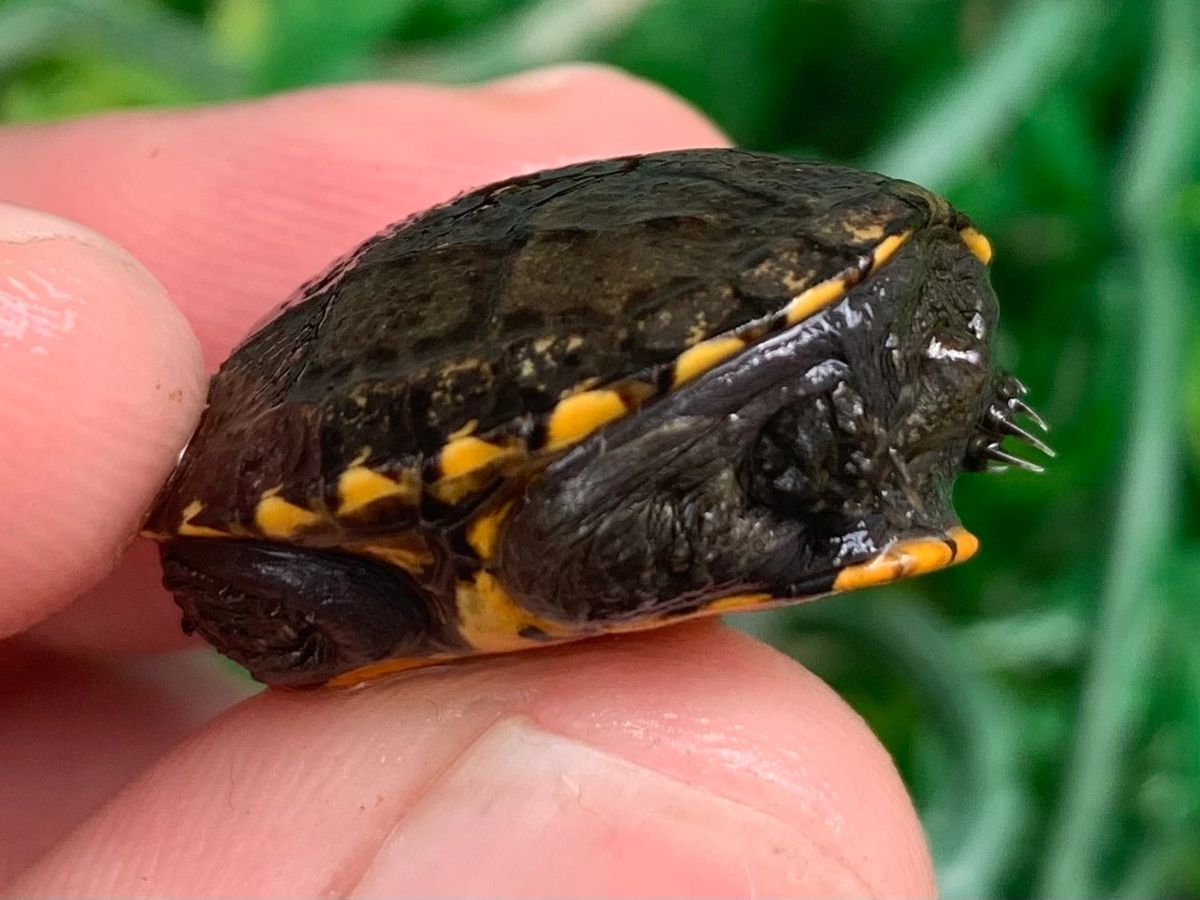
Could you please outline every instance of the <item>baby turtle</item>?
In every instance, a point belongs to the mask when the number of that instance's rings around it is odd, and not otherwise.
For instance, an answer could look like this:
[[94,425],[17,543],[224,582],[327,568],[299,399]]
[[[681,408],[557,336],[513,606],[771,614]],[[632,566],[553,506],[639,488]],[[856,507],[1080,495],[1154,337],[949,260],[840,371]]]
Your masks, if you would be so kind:
[[306,286],[235,350],[211,381],[208,409],[145,527],[160,543],[166,583],[184,611],[184,622],[263,681],[277,685],[351,684],[410,666],[676,622],[693,616],[775,606],[927,572],[971,557],[978,545],[953,514],[950,491],[958,473],[999,464],[1038,468],[1000,447],[1006,435],[1050,451],[1015,419],[1041,420],[1024,402],[1021,382],[991,366],[998,307],[987,276],[991,246],[964,215],[919,186],[848,168],[735,150],[692,150],[595,161],[518,177],[473,192],[383,231]]

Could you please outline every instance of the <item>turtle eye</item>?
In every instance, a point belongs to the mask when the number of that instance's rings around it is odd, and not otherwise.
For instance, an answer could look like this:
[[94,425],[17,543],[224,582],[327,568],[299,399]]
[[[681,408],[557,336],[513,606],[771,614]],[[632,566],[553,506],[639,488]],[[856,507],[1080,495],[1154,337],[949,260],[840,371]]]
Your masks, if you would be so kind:
[[1055,451],[1033,432],[1018,422],[1018,418],[1023,418],[1043,434],[1049,431],[1048,425],[1039,413],[1024,400],[1029,390],[1020,380],[1008,373],[1001,373],[996,383],[994,396],[968,443],[964,465],[970,471],[1003,471],[1011,466],[1039,474],[1045,470],[1042,465],[1009,452],[1001,446],[1006,437],[1011,437],[1050,458],[1055,458]]

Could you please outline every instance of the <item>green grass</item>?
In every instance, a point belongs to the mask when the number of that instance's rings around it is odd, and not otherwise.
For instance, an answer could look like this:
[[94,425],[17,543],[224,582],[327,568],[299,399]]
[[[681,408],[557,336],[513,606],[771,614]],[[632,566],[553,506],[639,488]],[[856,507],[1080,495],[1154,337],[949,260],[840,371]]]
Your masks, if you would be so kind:
[[959,510],[985,546],[969,565],[890,589],[838,598],[788,613],[747,617],[738,623],[795,654],[833,683],[868,719],[894,755],[919,803],[946,896],[1200,896],[1200,546],[1200,348],[1194,316],[1200,293],[1200,11],[1191,0],[1023,2],[730,0],[367,0],[347,5],[318,0],[0,0],[0,121],[38,120],[121,106],[207,101],[326,81],[387,77],[469,81],[563,60],[607,61],[661,82],[702,108],[743,145],[865,165],[937,188],[976,218],[995,244],[994,282],[1004,307],[1001,361],[1019,372],[1052,424],[1059,458],[1041,478],[1019,474],[962,480],[957,493]]

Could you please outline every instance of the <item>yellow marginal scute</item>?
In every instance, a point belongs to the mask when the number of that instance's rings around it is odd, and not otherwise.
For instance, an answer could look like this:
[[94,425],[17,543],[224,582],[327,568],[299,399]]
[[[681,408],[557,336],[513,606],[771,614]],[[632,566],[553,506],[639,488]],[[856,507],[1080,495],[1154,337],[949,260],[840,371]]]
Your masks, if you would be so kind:
[[844,295],[847,289],[845,276],[839,276],[819,283],[807,289],[792,299],[785,309],[786,320],[789,325],[794,325],[810,317]]
[[275,538],[289,538],[299,531],[311,525],[319,519],[318,514],[289,502],[275,494],[261,498],[255,509],[255,524],[263,535]]
[[463,436],[452,440],[443,447],[440,456],[440,465],[443,477],[450,478],[458,477],[480,468],[505,453],[505,448],[496,445],[477,437]]
[[[852,270],[812,286],[792,298],[784,310],[787,325],[795,325],[822,310],[841,298],[858,281],[858,271]],[[911,229],[884,238],[872,249],[871,264],[872,271],[885,264],[908,239],[911,235]]]
[[979,260],[984,266],[991,264],[993,257],[993,250],[989,240],[979,231],[973,227],[965,227],[959,233],[961,238],[968,248]]
[[749,610],[773,602],[774,598],[770,594],[764,593],[737,595],[720,598],[711,602],[704,607],[704,613],[724,613]]
[[414,486],[390,478],[361,465],[355,465],[345,470],[338,479],[338,489],[339,505],[336,514],[343,516],[351,514],[385,497],[401,497],[412,502],[416,499]]
[[587,391],[572,395],[560,401],[551,413],[547,425],[547,446],[551,449],[559,448],[582,439],[603,425],[626,414],[628,407],[617,391],[604,389]]
[[514,504],[512,500],[477,518],[468,525],[466,535],[467,542],[483,561],[489,561],[494,558],[501,528]]
[[177,533],[180,536],[193,537],[202,537],[219,538],[230,537],[229,533],[209,527],[193,525],[184,521],[178,528]]
[[434,555],[424,537],[414,530],[395,534],[384,540],[365,541],[346,545],[348,550],[368,554],[415,575],[419,575],[434,563]]
[[872,270],[876,269],[886,263],[890,258],[907,240],[911,236],[911,231],[905,231],[885,238],[872,250]]
[[448,441],[453,441],[463,437],[472,435],[478,427],[478,420],[472,418],[448,436]]
[[326,688],[350,688],[383,678],[389,675],[417,668],[434,665],[450,657],[446,655],[432,655],[427,657],[417,658],[382,660],[336,676],[323,683]]
[[674,384],[678,385],[689,381],[745,348],[745,344],[740,338],[731,336],[715,338],[698,343],[685,351],[676,358],[674,369]]
[[203,510],[204,506],[200,500],[193,500],[183,511],[180,524],[175,532],[180,536],[191,537],[212,537],[219,538],[230,537],[229,533],[206,526],[192,525],[191,520]]
[[488,653],[508,651],[542,643],[538,640],[521,636],[520,631],[531,626],[552,637],[567,636],[560,626],[540,619],[520,607],[507,593],[493,573],[479,570],[472,581],[459,581],[456,593],[459,633],[476,651]]
[[913,539],[897,542],[866,562],[846,567],[839,572],[833,584],[834,591],[849,591],[888,583],[909,577],[925,574],[968,559],[978,547],[978,541],[964,529],[956,528],[947,535],[954,543],[935,537]]
[[975,555],[979,547],[979,540],[972,534],[960,525],[949,530],[947,537],[955,542],[956,551],[954,561],[956,563],[967,561]]

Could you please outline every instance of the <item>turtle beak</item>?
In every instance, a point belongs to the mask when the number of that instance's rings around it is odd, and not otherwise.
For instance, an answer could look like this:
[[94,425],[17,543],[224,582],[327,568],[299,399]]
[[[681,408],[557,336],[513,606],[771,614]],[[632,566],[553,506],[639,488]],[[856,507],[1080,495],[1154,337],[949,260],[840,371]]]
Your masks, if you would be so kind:
[[971,558],[978,551],[979,540],[962,526],[955,526],[939,537],[930,535],[894,540],[878,553],[865,561],[841,568],[833,583],[833,591],[846,591],[875,586],[935,571]]

